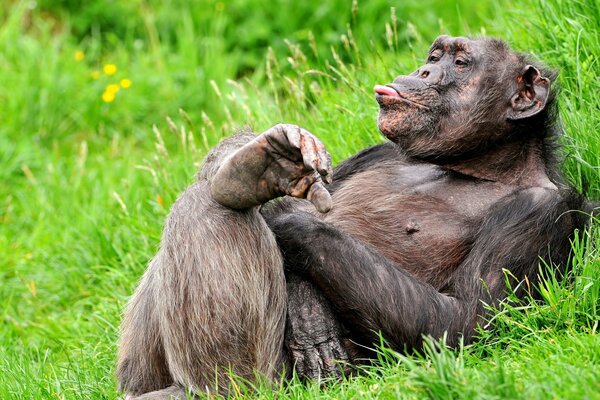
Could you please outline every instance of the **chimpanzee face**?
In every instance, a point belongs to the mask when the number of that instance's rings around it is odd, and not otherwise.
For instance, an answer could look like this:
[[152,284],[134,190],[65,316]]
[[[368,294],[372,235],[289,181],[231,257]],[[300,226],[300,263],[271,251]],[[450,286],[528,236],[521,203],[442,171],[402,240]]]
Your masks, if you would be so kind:
[[537,69],[530,65],[523,65],[523,59],[514,53],[501,41],[492,39],[472,39],[441,36],[434,41],[425,64],[410,75],[397,77],[393,82],[384,86],[375,85],[376,99],[380,105],[378,125],[382,133],[391,140],[397,143],[410,155],[424,157],[439,157],[459,155],[469,150],[481,148],[485,144],[510,133],[511,121],[528,118],[544,108],[549,89],[549,80],[542,77]]

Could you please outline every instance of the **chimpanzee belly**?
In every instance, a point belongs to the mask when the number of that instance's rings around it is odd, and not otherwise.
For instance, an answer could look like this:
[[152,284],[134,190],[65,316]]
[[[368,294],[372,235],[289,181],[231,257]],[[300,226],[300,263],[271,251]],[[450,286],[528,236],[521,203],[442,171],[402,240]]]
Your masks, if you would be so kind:
[[469,251],[478,225],[493,203],[510,192],[512,188],[491,182],[468,179],[431,164],[392,165],[361,172],[349,177],[332,193],[333,207],[329,213],[323,215],[323,219],[368,244],[397,265],[439,289],[443,289],[451,273],[461,262]]

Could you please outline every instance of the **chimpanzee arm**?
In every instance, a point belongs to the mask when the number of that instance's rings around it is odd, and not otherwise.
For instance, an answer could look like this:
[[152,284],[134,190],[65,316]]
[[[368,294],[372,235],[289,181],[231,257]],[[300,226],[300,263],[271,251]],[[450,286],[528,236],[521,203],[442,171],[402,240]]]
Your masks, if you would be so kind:
[[[275,234],[279,246],[283,253],[286,267],[314,282],[331,302],[339,318],[362,344],[369,345],[374,342],[378,331],[382,331],[391,345],[397,348],[406,343],[416,345],[422,333],[441,334],[449,327],[456,312],[445,312],[458,306],[454,298],[440,294],[431,286],[421,282],[357,239],[318,219],[307,213],[296,212],[279,216],[269,221],[269,226]],[[434,333],[428,324],[437,320],[438,330]]]
[[357,239],[307,214],[282,215],[269,223],[284,254],[288,268],[305,275],[320,287],[341,317],[343,323],[370,344],[376,341],[379,330],[393,348],[414,347],[419,346],[422,335],[440,337],[447,331],[449,344],[456,344],[462,334],[469,340],[480,317],[484,312],[480,301],[491,302],[504,297],[506,290],[503,269],[507,269],[519,280],[527,277],[531,281],[536,280],[539,257],[549,255],[552,262],[564,262],[569,252],[569,239],[576,224],[573,214],[566,212],[574,206],[559,196],[557,191],[542,189],[529,189],[520,191],[498,202],[481,224],[471,251],[455,272],[448,293],[441,293],[431,286],[420,281]]
[[536,188],[532,188],[517,192],[501,201],[484,220],[477,233],[475,245],[460,267],[455,272],[448,291],[461,302],[464,315],[458,328],[469,340],[480,317],[485,314],[485,304],[493,304],[507,296],[506,277],[519,298],[523,297],[529,290],[535,297],[539,278],[539,265],[542,260],[553,264],[558,274],[562,274],[569,258],[574,229],[583,229],[589,217],[580,211],[583,207],[583,198],[573,192]]

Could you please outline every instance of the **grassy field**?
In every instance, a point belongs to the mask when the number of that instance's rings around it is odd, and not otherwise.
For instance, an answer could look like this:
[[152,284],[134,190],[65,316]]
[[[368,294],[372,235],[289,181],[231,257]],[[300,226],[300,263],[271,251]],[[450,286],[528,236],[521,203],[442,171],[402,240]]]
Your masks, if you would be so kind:
[[[565,172],[574,186],[591,198],[600,199],[600,2],[596,0],[451,1],[435,0],[408,2],[368,1],[307,2],[242,0],[229,2],[172,0],[8,1],[0,7],[0,309],[0,399],[117,398],[114,370],[118,325],[123,307],[159,243],[162,224],[174,199],[191,182],[206,150],[237,127],[250,124],[257,132],[282,121],[300,124],[322,138],[336,162],[381,139],[375,124],[377,107],[370,89],[420,65],[430,43],[439,34],[500,36],[561,70],[561,115],[565,130]],[[586,232],[580,232],[566,282],[547,281],[543,286],[544,300],[538,303],[508,301],[497,310],[491,325],[476,344],[452,350],[431,342],[422,356],[405,356],[383,350],[380,366],[367,369],[361,376],[324,388],[295,382],[275,389],[256,387],[260,398],[455,398],[600,399],[600,220]]]

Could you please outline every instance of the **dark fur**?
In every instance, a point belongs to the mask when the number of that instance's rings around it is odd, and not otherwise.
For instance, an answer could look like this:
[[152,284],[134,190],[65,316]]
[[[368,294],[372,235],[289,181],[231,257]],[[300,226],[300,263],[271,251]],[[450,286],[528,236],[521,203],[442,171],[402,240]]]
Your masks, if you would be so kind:
[[[484,303],[495,304],[507,295],[505,270],[520,297],[539,282],[538,267],[541,257],[557,266],[558,275],[568,259],[574,229],[583,229],[586,215],[571,210],[592,210],[565,182],[557,166],[556,73],[520,54],[514,53],[500,40],[439,37],[432,47],[428,63],[411,75],[397,78],[392,85],[404,98],[377,96],[380,104],[379,128],[392,142],[367,149],[340,164],[334,171],[334,182],[327,186],[334,206],[327,214],[316,213],[308,201],[288,198],[256,208],[257,199],[282,195],[281,187],[291,187],[280,175],[249,183],[256,170],[275,171],[292,176],[303,168],[298,153],[285,138],[292,126],[280,126],[266,132],[262,142],[246,133],[227,139],[208,155],[197,182],[177,200],[167,221],[159,253],[151,263],[125,313],[119,349],[118,379],[121,391],[163,399],[168,393],[184,397],[183,386],[197,393],[208,391],[227,392],[231,384],[228,372],[253,380],[258,373],[274,381],[293,368],[302,376],[340,375],[336,359],[353,363],[365,355],[355,344],[373,346],[380,332],[394,349],[419,348],[423,335],[446,337],[450,345],[472,340],[476,325],[485,317]],[[302,183],[297,197],[310,196],[309,184],[323,184],[316,174]],[[229,177],[245,176],[231,185],[214,177],[220,172]],[[474,58],[464,66],[455,62],[464,51]],[[223,206],[233,195],[236,210]],[[527,87],[524,70],[534,79]],[[239,155],[233,165],[229,155]],[[551,86],[549,97],[541,96]],[[219,204],[210,193],[218,194]]]

